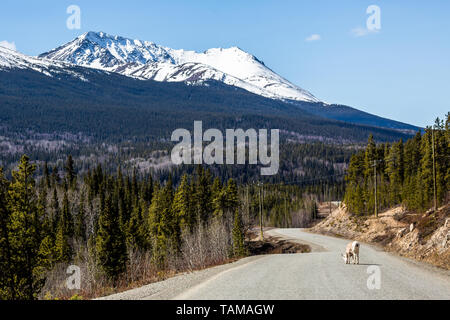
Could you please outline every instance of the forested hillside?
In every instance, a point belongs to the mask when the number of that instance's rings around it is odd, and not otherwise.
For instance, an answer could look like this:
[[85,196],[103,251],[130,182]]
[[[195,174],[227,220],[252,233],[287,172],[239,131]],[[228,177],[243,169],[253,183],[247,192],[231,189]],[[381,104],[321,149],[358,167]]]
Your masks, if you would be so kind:
[[400,140],[394,143],[386,143],[376,144],[371,136],[365,149],[359,152],[351,158],[346,179],[347,185],[345,195],[345,202],[351,212],[360,215],[374,214],[375,208],[375,185],[376,189],[377,209],[381,210],[401,203],[411,210],[422,210],[427,209],[434,205],[434,194],[436,194],[437,207],[449,201],[450,175],[450,114],[447,114],[445,123],[438,119],[433,127],[428,127],[423,135],[418,133],[412,138],[406,141]]
[[[226,129],[231,128],[275,128],[307,136],[312,136],[332,139],[336,141],[362,141],[361,137],[366,137],[371,132],[377,140],[390,140],[409,136],[399,131],[379,127],[353,124],[329,119],[309,113],[297,105],[260,97],[244,90],[212,81],[200,85],[179,83],[162,83],[150,80],[142,81],[114,74],[106,74],[90,70],[86,76],[90,81],[83,81],[75,77],[64,76],[62,79],[52,78],[36,72],[25,70],[12,70],[8,72],[0,71],[0,101],[2,110],[0,117],[2,133],[27,135],[34,134],[59,134],[68,133],[82,136],[96,142],[108,142],[169,140],[173,130],[177,128],[192,129],[194,120],[202,120],[206,128]],[[418,128],[404,124],[404,127],[414,130]]]

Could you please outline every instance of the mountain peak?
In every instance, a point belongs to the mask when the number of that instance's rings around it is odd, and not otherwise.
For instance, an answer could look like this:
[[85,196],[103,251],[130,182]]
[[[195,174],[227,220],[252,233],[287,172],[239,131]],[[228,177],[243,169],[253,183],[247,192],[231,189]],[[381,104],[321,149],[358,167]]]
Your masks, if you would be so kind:
[[86,32],[77,38],[77,39],[82,40],[88,40],[95,41],[99,39],[101,39],[109,35],[105,34],[107,33],[102,32],[88,31],[90,32]]
[[77,38],[77,39],[82,40],[89,40],[95,42],[104,40],[108,39],[114,41],[128,40],[126,38],[119,36],[117,36],[111,35],[101,31],[98,32],[94,31],[88,31],[90,32],[86,32]]

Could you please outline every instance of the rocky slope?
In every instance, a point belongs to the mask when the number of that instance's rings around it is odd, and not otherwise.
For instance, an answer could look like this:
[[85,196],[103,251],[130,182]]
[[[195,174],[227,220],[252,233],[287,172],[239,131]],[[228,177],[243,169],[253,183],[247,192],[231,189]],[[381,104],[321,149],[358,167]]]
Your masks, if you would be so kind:
[[448,204],[438,209],[436,212],[431,210],[425,213],[414,213],[408,212],[402,207],[397,207],[379,214],[379,218],[371,217],[366,218],[353,216],[348,213],[344,205],[333,211],[332,214],[310,229],[313,232],[347,238],[369,243],[381,245],[385,250],[393,252],[403,256],[432,264],[446,269],[450,269],[450,205]]

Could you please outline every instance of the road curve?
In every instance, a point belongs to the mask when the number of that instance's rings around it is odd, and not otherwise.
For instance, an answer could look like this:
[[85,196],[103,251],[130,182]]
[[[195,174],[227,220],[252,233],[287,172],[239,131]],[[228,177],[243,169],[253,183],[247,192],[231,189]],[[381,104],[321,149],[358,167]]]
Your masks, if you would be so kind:
[[191,281],[186,285],[186,276],[180,276],[167,280],[173,283],[164,286],[164,293],[149,289],[153,288],[156,284],[132,290],[134,294],[124,293],[108,297],[112,299],[168,299],[183,300],[212,299],[216,300],[249,299],[254,300],[265,299],[282,300],[307,299],[450,299],[450,272],[389,254],[369,245],[362,244],[360,255],[360,265],[345,265],[340,256],[349,240],[309,233],[301,229],[273,229],[268,232],[274,236],[278,236],[300,242],[310,244],[313,250],[311,253],[269,255],[244,259],[235,264],[210,269],[194,272],[190,277],[198,277],[196,281]]

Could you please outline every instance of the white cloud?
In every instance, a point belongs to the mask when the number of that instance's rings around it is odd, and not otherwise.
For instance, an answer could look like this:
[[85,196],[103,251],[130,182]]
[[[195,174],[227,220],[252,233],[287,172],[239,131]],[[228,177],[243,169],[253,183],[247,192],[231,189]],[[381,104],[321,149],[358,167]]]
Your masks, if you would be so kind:
[[8,49],[16,51],[16,46],[14,42],[9,42],[5,40],[6,41],[0,41],[0,46],[3,47],[7,48]]
[[370,30],[366,28],[361,27],[357,27],[351,30],[351,34],[355,37],[361,37],[366,36],[370,34],[378,33],[379,30],[377,29]]
[[318,34],[313,34],[311,35],[304,40],[307,41],[308,41],[308,42],[321,40],[321,36]]

